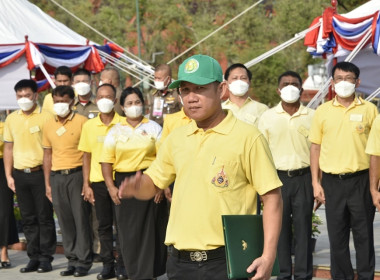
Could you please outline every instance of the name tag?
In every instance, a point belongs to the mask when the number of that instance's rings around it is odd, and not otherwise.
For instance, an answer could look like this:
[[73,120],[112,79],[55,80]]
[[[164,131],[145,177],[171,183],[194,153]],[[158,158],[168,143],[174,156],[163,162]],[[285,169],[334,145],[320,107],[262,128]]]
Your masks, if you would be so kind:
[[350,117],[350,121],[361,122],[363,121],[363,115],[361,114],[351,114]]
[[62,136],[66,131],[65,127],[61,126],[63,127],[60,127],[60,128],[56,130],[56,134],[59,136]]
[[31,134],[35,133],[40,131],[40,130],[39,126],[36,126],[32,127],[29,129]]
[[126,143],[124,142],[127,142],[128,138],[128,137],[124,135],[120,135],[118,138],[118,141]]
[[107,136],[97,136],[97,142],[100,143],[104,143],[105,137]]

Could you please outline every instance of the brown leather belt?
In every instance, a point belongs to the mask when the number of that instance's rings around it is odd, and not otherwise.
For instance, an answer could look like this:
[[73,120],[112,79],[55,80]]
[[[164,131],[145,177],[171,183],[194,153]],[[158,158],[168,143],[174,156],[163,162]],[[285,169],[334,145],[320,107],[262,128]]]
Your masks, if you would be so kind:
[[42,170],[42,165],[41,165],[34,167],[30,168],[20,169],[13,169],[19,172],[28,173],[30,173]]
[[168,249],[169,254],[178,258],[179,259],[186,261],[199,262],[204,262],[208,260],[223,258],[225,258],[225,247],[223,246],[213,250],[187,251],[189,250],[177,250],[174,246],[170,245]]

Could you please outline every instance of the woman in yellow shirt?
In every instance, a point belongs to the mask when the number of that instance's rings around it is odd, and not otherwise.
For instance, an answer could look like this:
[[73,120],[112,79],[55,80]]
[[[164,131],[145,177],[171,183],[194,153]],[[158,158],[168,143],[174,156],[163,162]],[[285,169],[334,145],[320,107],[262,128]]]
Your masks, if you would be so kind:
[[3,159],[3,129],[4,123],[0,121],[0,230],[1,265],[2,268],[9,268],[11,265],[8,255],[8,251],[7,249],[9,245],[19,242],[17,229],[13,209],[13,201],[14,193],[8,188],[6,179],[5,175]]
[[[162,127],[155,122],[143,117],[144,101],[141,91],[137,88],[128,87],[122,92],[120,103],[124,110],[126,117],[126,121],[111,128],[104,141],[103,152],[101,158],[102,172],[110,195],[115,205],[116,220],[118,225],[121,251],[127,273],[130,279],[152,279],[165,273],[166,259],[166,247],[164,243],[168,214],[166,202],[161,191],[153,200],[143,201],[132,198],[119,200],[118,195],[118,187],[125,178],[134,175],[138,171],[145,170],[156,157],[156,143],[160,138]],[[113,172],[115,172],[115,182],[113,178]]]

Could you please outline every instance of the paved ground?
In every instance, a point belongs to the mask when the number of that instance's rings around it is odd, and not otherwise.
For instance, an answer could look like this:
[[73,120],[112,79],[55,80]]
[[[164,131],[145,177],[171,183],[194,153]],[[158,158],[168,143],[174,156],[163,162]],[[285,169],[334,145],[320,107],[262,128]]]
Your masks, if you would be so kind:
[[[81,278],[71,277],[61,277],[58,273],[66,268],[66,260],[64,255],[56,254],[53,263],[53,271],[48,273],[38,273],[34,272],[25,274],[20,273],[19,269],[25,265],[28,261],[25,251],[9,250],[10,258],[12,262],[12,268],[8,269],[0,269],[0,280],[25,280],[62,279],[66,280],[75,279],[81,279],[85,280],[90,279],[96,279],[96,275],[101,271],[102,265],[99,263],[94,264],[89,275]],[[316,250],[314,254],[314,266],[329,268],[330,264],[329,253],[330,253],[326,225],[325,223],[320,226],[321,234],[318,238],[316,245]],[[376,212],[374,225],[375,229],[375,243],[376,265],[376,271],[380,273],[380,214]],[[350,244],[352,261],[354,268],[356,265],[354,248],[352,242]],[[322,206],[317,212],[321,217],[324,222],[325,220],[325,214],[324,209]],[[158,277],[158,280],[166,280],[166,276]],[[315,280],[322,279],[320,278],[312,278]]]

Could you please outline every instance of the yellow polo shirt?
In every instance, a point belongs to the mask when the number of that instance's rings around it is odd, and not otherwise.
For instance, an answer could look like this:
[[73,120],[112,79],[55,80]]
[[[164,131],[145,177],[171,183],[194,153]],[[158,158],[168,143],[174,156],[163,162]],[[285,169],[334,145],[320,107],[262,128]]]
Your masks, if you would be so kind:
[[263,112],[264,112],[270,108],[266,105],[256,101],[248,97],[242,107],[237,106],[237,105],[230,101],[230,99],[227,100],[222,103],[222,108],[225,109],[231,110],[236,117],[236,118],[252,125],[253,125],[257,126],[258,122],[259,119]]
[[78,150],[78,146],[82,128],[87,119],[88,118],[75,113],[73,111],[63,124],[55,117],[45,124],[42,144],[44,148],[52,148],[52,171],[75,168],[83,165],[82,160],[83,152]]
[[283,109],[281,101],[277,106],[266,111],[261,116],[258,125],[259,129],[267,140],[272,154],[276,169],[281,170],[293,170],[303,168],[310,166],[310,148],[311,144],[308,138],[312,120],[315,111],[300,104],[298,111],[291,116]]
[[378,115],[374,121],[369,135],[365,152],[370,155],[380,156],[380,115]]
[[4,126],[4,122],[0,122],[0,158],[3,158],[3,153],[4,145],[3,134]]
[[45,95],[42,107],[43,109],[48,111],[52,114],[54,115],[55,113],[53,107],[54,109],[54,104],[53,100],[52,95],[53,94],[49,93]]
[[53,115],[37,106],[35,110],[29,115],[25,115],[22,110],[18,110],[10,114],[7,118],[4,125],[4,132],[3,136],[4,142],[9,142],[13,143],[13,165],[15,169],[19,169],[32,168],[43,164],[42,134],[45,123],[52,119]]
[[224,245],[224,240],[221,215],[236,214],[255,214],[257,209],[257,193],[264,194],[282,185],[278,177],[267,142],[257,128],[240,121],[233,116],[232,112],[228,112],[226,118],[215,127],[206,131],[197,127],[195,121],[174,130],[167,138],[158,152],[157,158],[145,172],[159,188],[164,189],[175,180],[172,204],[166,236],[165,244],[174,246],[180,250],[203,250],[214,249]]
[[161,138],[160,139],[160,144],[163,143],[163,142],[170,133],[171,132],[176,128],[187,124],[190,123],[191,119],[185,115],[184,111],[182,107],[181,110],[178,112],[171,114],[169,114],[165,115],[164,120]]
[[126,121],[122,123],[117,124],[111,128],[105,139],[102,154],[100,157],[100,162],[111,163],[113,164],[113,169],[118,172],[131,172],[146,169],[156,157],[156,141],[160,138],[162,127],[155,122],[144,117],[141,123],[134,128]]
[[370,102],[365,101],[361,98],[355,97],[353,103],[347,108],[340,104],[336,98],[319,106],[316,111],[314,116],[310,133],[309,140],[313,143],[321,145],[319,164],[322,171],[335,174],[355,172],[369,168],[369,156],[365,153],[365,149],[372,124],[378,113],[376,106]]
[[94,118],[89,120],[84,124],[82,129],[81,136],[79,144],[78,149],[84,152],[91,153],[90,182],[99,182],[104,181],[101,169],[100,160],[103,148],[103,144],[106,136],[109,130],[116,124],[125,121],[125,117],[122,117],[115,112],[115,114],[111,122],[108,126],[103,123],[100,118],[100,115]]

